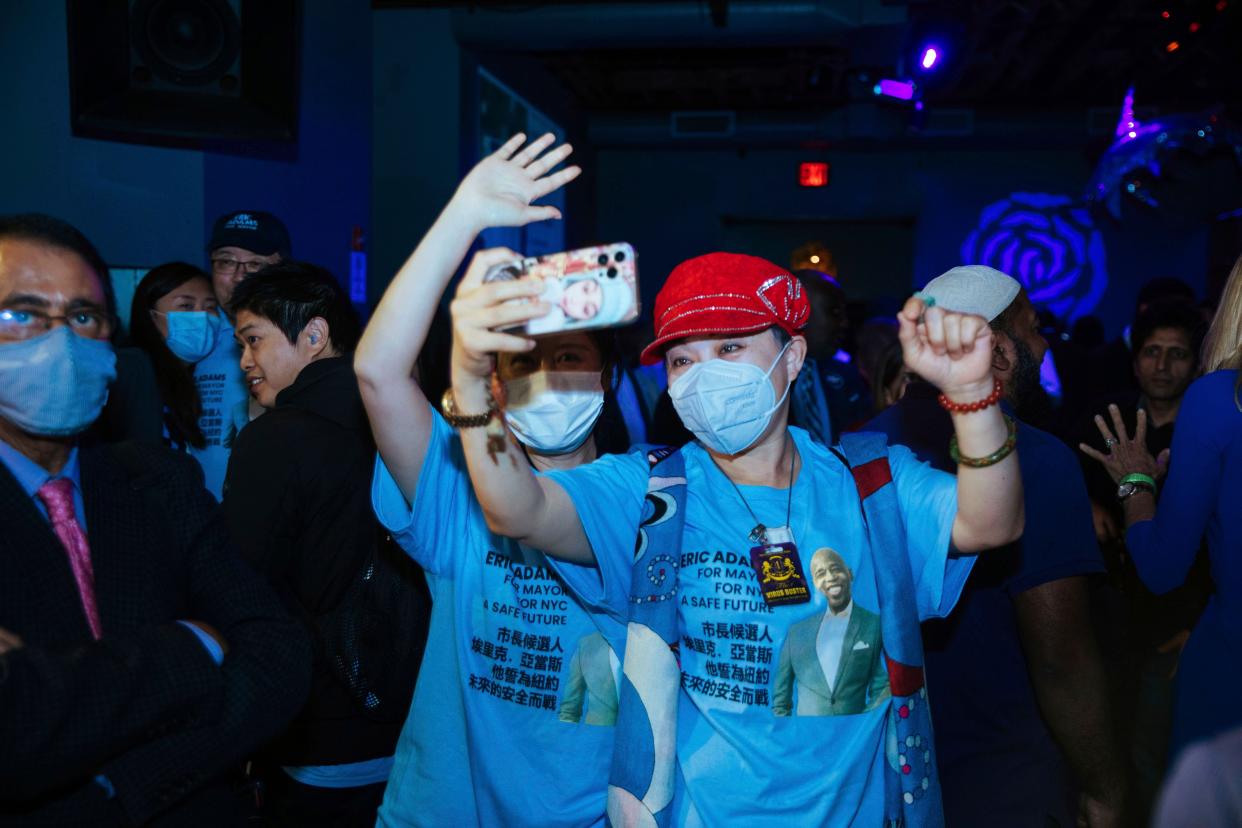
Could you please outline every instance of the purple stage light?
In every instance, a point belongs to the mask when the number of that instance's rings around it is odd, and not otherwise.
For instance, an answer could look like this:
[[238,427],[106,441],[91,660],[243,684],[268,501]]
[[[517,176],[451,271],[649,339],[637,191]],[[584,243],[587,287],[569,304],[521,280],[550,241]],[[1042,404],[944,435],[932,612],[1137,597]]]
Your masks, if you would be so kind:
[[1135,139],[1161,129],[1160,123],[1145,124],[1138,121],[1135,115],[1134,108],[1135,95],[1134,88],[1130,87],[1127,91],[1123,101],[1119,120],[1115,130],[1115,146]]
[[881,79],[876,86],[879,94],[890,97],[902,100],[911,100],[914,95],[914,84],[908,81],[901,81],[889,79]]
[[933,69],[939,60],[941,56],[939,48],[933,45],[928,45],[923,51],[920,60],[920,65],[924,71],[929,71]]

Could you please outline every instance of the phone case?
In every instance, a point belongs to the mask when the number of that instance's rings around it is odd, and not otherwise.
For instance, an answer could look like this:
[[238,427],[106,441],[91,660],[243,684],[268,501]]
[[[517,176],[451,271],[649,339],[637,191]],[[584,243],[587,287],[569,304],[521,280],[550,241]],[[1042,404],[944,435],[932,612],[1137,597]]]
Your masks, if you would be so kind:
[[540,299],[553,307],[547,315],[507,329],[520,331],[532,336],[623,326],[637,319],[640,309],[635,252],[629,243],[617,243],[522,259],[493,267],[484,276],[484,282],[515,279],[538,275],[544,279],[546,285]]

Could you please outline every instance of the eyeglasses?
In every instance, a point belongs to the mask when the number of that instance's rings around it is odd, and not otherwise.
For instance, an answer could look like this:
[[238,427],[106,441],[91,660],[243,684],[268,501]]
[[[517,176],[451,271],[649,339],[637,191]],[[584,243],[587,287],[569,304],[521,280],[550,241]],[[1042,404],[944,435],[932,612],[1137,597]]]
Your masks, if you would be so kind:
[[226,257],[211,259],[212,267],[214,272],[224,275],[236,274],[239,268],[244,268],[247,275],[253,275],[271,263],[264,260],[255,259],[244,261]]
[[17,308],[0,308],[0,340],[27,340],[48,332],[56,321],[64,322],[72,332],[85,338],[102,339],[109,337],[115,326],[115,317],[102,310],[86,308],[72,311],[63,315],[53,315],[37,309]]

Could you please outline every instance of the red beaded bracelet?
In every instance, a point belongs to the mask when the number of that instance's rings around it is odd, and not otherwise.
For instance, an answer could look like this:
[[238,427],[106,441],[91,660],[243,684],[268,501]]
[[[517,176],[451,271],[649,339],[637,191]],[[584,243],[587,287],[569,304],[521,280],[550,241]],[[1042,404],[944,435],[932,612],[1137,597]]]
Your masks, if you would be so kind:
[[995,378],[993,391],[986,398],[970,403],[957,403],[950,400],[942,393],[938,396],[939,405],[950,413],[970,413],[983,410],[998,403],[1002,394],[1003,384],[999,378]]

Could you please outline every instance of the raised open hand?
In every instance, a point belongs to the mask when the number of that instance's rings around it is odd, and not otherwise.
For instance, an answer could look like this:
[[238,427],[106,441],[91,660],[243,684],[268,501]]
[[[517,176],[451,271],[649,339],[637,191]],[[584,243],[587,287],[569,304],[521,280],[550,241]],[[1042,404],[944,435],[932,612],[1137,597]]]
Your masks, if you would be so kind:
[[573,152],[568,143],[545,152],[555,141],[555,136],[549,133],[526,145],[526,136],[519,132],[496,151],[479,162],[461,182],[449,206],[459,210],[464,220],[471,222],[476,230],[492,227],[522,226],[535,221],[562,218],[559,210],[551,206],[535,206],[531,203],[553,192],[577,177],[582,170],[575,165],[551,172]]
[[928,308],[922,299],[913,295],[898,314],[899,335],[906,367],[937,388],[954,402],[968,403],[988,396],[993,389],[992,368],[992,332],[986,320],[981,316],[950,311],[937,307]]
[[1112,404],[1108,409],[1114,431],[1110,429],[1103,416],[1098,414],[1094,416],[1094,421],[1104,440],[1106,451],[1102,452],[1084,443],[1079,444],[1080,450],[1101,463],[1114,481],[1119,483],[1125,476],[1136,473],[1145,474],[1158,481],[1166,474],[1168,465],[1169,453],[1167,448],[1156,457],[1152,457],[1146,446],[1146,411],[1140,408],[1137,412],[1134,437],[1129,436],[1118,406]]

